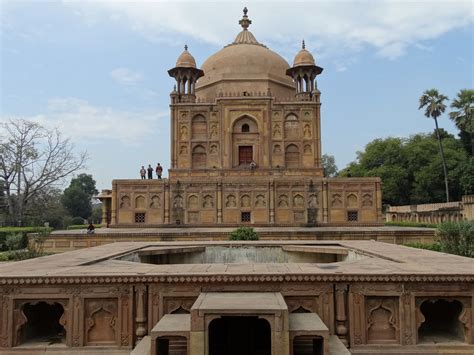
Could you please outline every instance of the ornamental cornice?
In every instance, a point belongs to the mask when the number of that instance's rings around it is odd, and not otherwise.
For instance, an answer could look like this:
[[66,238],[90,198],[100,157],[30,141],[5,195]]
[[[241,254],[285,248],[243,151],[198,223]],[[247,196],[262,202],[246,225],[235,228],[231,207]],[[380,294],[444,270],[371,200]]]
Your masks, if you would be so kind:
[[232,275],[192,275],[130,276],[71,276],[49,277],[6,277],[0,278],[0,285],[15,285],[19,286],[26,285],[88,284],[159,283],[241,283],[257,282],[259,283],[266,282],[393,282],[462,282],[469,283],[474,282],[474,275],[386,275],[382,274],[378,275],[312,275],[304,274],[282,275],[260,275],[234,274]]

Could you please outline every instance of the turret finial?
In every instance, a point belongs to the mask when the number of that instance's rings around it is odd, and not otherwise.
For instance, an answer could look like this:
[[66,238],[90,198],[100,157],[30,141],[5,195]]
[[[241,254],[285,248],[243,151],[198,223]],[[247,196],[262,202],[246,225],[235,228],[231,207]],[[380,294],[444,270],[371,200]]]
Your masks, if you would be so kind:
[[303,38],[302,43],[302,49],[305,49],[305,41]]
[[239,22],[239,23],[245,31],[247,29],[252,22],[252,21],[248,19],[247,13],[248,11],[247,7],[244,7],[243,12],[244,13],[243,17]]

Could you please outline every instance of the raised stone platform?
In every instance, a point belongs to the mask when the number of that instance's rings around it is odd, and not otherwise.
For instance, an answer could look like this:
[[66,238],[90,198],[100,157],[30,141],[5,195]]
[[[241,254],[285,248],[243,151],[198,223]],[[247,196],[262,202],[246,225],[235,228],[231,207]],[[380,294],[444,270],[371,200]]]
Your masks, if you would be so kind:
[[[105,228],[97,229],[93,235],[86,234],[86,230],[75,230],[55,231],[44,241],[44,250],[48,252],[60,252],[90,247],[117,242],[144,241],[207,241],[228,240],[230,234],[235,228],[222,227],[192,228],[179,228]],[[379,227],[258,227],[254,228],[261,240],[373,240],[397,244],[404,244],[410,242],[432,243],[435,239],[435,229],[423,228],[383,226]]]

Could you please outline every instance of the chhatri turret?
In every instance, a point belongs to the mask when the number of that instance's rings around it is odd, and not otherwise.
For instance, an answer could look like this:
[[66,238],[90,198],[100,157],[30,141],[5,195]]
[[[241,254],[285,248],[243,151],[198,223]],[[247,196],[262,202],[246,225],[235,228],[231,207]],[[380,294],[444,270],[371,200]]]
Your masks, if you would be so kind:
[[323,71],[323,68],[316,65],[314,57],[305,47],[305,43],[303,39],[302,44],[302,49],[297,54],[294,59],[293,67],[287,69],[286,74],[292,78],[296,86],[296,97],[303,101],[307,101],[311,100],[319,102],[320,93],[317,88],[316,77],[318,75]]
[[188,50],[188,46],[185,44],[184,50],[178,58],[175,67],[167,71],[171,77],[175,78],[176,82],[175,88],[171,94],[171,96],[173,103],[182,102],[195,102],[196,97],[195,94],[195,85],[199,77],[203,77],[204,72],[196,67],[196,62],[194,58]]

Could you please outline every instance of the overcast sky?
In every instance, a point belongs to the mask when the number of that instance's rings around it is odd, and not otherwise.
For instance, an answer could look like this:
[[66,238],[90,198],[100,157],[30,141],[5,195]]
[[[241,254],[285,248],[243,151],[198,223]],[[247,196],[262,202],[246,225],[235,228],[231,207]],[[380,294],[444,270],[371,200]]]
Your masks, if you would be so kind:
[[[392,136],[408,136],[416,133],[433,131],[434,124],[418,110],[418,98],[424,90],[435,87],[452,99],[461,88],[473,88],[473,6],[471,1],[311,1],[306,2],[282,1],[211,2],[195,1],[43,1],[1,0],[1,67],[0,120],[19,117],[58,127],[74,142],[77,150],[87,150],[90,156],[86,171],[97,180],[99,189],[110,188],[113,178],[137,178],[140,165],[161,163],[169,168],[169,95],[174,83],[167,73],[187,43],[199,66],[205,59],[232,41],[241,29],[238,24],[244,5],[249,8],[248,14],[253,23],[249,28],[258,40],[280,54],[291,64],[303,38],[324,72],[319,78],[318,86],[322,94],[322,135],[323,153],[333,154],[340,169],[356,158],[356,153],[374,138]],[[440,120],[440,126],[453,133],[458,132],[445,114]]]

